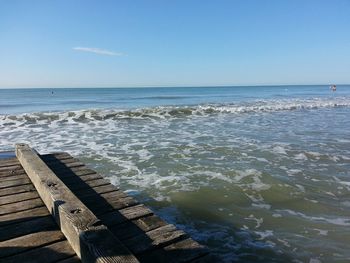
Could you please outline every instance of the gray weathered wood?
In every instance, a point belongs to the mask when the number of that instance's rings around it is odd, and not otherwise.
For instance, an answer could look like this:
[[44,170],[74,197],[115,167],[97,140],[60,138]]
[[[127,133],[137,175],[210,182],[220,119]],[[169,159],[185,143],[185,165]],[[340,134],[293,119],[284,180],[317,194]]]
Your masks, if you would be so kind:
[[69,178],[62,178],[62,181],[64,181],[66,185],[67,184],[74,184],[82,182],[86,182],[94,180],[101,179],[103,180],[102,176],[99,175],[95,173],[96,174],[90,174],[83,177],[85,179],[80,178],[76,176],[73,176]]
[[39,157],[46,162],[46,161],[57,160],[61,160],[68,159],[72,158],[72,156],[66,152],[60,152],[62,153],[58,153],[44,154]]
[[23,185],[10,187],[8,188],[0,189],[0,197],[10,195],[26,192],[33,191],[35,191],[35,187],[30,183]]
[[0,258],[9,256],[29,250],[33,248],[43,246],[55,242],[64,240],[65,238],[61,231],[57,230],[51,231],[42,231],[22,236],[1,242],[0,243]]
[[149,215],[151,216],[146,216],[135,220],[129,221],[119,225],[114,225],[109,227],[114,234],[121,240],[124,240],[141,234],[145,234],[145,232],[167,225],[167,223],[166,222],[155,215]]
[[143,255],[141,257],[142,262],[165,262],[170,263],[185,262],[194,261],[198,263],[201,262],[221,262],[221,261],[212,257],[208,257],[209,250],[205,246],[201,245],[190,238],[183,240],[179,241],[167,246],[160,249],[155,250],[150,253],[146,253]]
[[146,233],[146,235],[142,234],[132,238],[124,241],[126,245],[133,253],[138,254],[145,252],[145,251],[154,249],[160,246],[165,246],[173,242],[187,237],[186,233],[181,230],[177,230],[174,225],[169,224],[150,231]]
[[21,165],[17,164],[17,165],[6,166],[4,167],[0,167],[0,173],[3,172],[5,172],[9,170],[13,170],[11,171],[22,169]]
[[0,167],[4,167],[14,165],[18,165],[20,164],[16,157],[12,157],[14,158],[0,159]]
[[[16,155],[21,164],[37,190],[41,198],[51,213],[77,255],[81,258],[83,262],[139,262],[131,253],[96,217],[47,166],[29,146],[24,144],[16,144]],[[99,180],[89,181],[92,182]]]
[[134,199],[130,197],[126,197],[124,198],[119,198],[114,200],[110,200],[107,204],[107,202],[99,202],[95,199],[82,199],[82,200],[86,205],[88,207],[97,215],[99,215],[105,213],[109,211],[112,211],[116,209],[121,209],[138,204],[138,202]]
[[86,196],[96,195],[105,193],[112,192],[120,189],[110,184],[106,184],[108,185],[96,186],[98,187],[83,189],[74,191],[75,195],[79,197],[80,198]]
[[42,262],[51,263],[73,256],[74,252],[67,241],[63,239],[63,241],[58,242],[42,247],[41,247],[8,257],[0,259],[2,263],[19,263],[17,262],[35,263]]
[[76,191],[81,189],[94,188],[100,186],[108,185],[109,183],[107,180],[103,179],[97,179],[95,180],[85,182],[87,183],[82,184],[78,184],[75,182],[67,182],[66,184],[72,191]]
[[8,214],[0,216],[0,227],[2,226],[19,223],[19,222],[28,221],[37,217],[40,217],[50,215],[45,205],[42,202],[42,206],[31,209]]
[[21,169],[13,170],[2,171],[0,174],[0,178],[3,178],[15,176],[20,174],[24,174],[25,172],[22,167]]
[[33,208],[42,206],[42,202],[40,198],[34,198],[36,199],[32,199],[19,202],[2,205],[0,207],[0,216],[3,215],[16,212],[27,210]]
[[0,185],[0,189],[16,186],[28,184],[31,182],[28,178],[20,178],[22,179],[17,179],[13,180],[3,181]]
[[0,198],[0,206],[6,204],[14,203],[26,200],[37,198],[39,197],[37,193],[33,191],[34,192],[26,192],[13,195],[5,196]]
[[5,177],[2,177],[1,180],[0,178],[1,182],[7,181],[11,181],[21,179],[27,178],[27,176],[23,170],[23,173],[13,175]]
[[53,230],[57,229],[57,226],[50,215],[45,216],[35,217],[32,219],[13,224],[8,225],[1,227],[0,228],[0,241],[2,241],[14,238],[28,234],[38,232],[38,231]]

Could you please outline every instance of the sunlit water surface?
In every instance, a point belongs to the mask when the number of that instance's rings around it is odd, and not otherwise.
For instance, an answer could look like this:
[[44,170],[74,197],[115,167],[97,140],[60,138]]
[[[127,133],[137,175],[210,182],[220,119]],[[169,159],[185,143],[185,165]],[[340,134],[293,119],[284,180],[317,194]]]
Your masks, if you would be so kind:
[[325,86],[285,86],[279,87],[178,88],[124,89],[64,89],[0,90],[0,150],[12,150],[16,142],[26,142],[41,152],[67,151],[76,156],[127,192],[154,209],[159,215],[191,234],[193,238],[208,246],[224,261],[251,262],[350,262],[350,86],[341,86],[334,94]]

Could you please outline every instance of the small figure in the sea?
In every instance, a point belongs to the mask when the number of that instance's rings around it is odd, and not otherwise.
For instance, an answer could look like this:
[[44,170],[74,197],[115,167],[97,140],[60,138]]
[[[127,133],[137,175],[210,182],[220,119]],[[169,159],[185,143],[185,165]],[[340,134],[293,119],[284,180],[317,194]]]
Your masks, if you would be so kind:
[[51,94],[54,94],[54,91],[51,91]]
[[334,93],[336,90],[336,85],[331,85],[330,88]]

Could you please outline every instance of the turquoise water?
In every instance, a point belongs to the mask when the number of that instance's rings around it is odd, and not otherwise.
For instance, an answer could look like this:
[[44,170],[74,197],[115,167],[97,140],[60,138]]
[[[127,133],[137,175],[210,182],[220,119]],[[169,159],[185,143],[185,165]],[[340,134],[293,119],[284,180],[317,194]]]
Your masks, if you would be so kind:
[[226,262],[348,262],[350,258],[350,144],[350,86],[338,86],[337,92],[331,92],[328,86],[275,86],[271,87],[225,87],[114,89],[56,89],[0,90],[0,150],[11,150],[16,142],[26,142],[41,152],[64,150],[80,158],[127,192],[153,208],[160,215],[188,232],[197,240],[207,245]]

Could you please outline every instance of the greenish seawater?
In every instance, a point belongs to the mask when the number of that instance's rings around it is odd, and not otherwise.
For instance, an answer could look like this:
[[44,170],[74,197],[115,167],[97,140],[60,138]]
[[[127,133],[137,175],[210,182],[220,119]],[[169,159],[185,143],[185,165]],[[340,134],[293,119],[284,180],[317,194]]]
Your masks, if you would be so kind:
[[[82,91],[81,104],[63,99],[69,90],[54,90],[58,97],[48,105],[40,104],[40,99],[34,103],[38,109],[15,104],[17,93],[8,92],[3,96],[13,97],[13,107],[3,107],[4,111],[0,117],[0,144],[3,150],[12,150],[15,142],[26,142],[41,152],[67,151],[76,156],[127,192],[154,209],[159,215],[191,234],[193,238],[207,245],[225,262],[350,262],[350,88],[346,85],[335,94],[330,92],[326,86],[315,87],[283,87],[209,88],[171,89],[167,91],[160,89],[147,90],[143,89],[104,91],[94,90],[87,94]],[[75,98],[80,91],[74,90]]]

